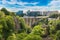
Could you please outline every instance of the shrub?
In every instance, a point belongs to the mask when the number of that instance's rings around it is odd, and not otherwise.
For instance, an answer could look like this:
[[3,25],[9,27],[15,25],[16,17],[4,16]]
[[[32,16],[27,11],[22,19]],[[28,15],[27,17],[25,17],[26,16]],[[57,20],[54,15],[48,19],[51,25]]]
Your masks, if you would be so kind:
[[21,40],[25,38],[27,35],[27,33],[19,33],[21,34],[16,34],[17,38],[17,40]]
[[31,33],[35,35],[40,35],[41,36],[45,35],[45,29],[43,29],[41,25],[38,25],[34,27]]
[[42,40],[42,39],[39,35],[35,35],[31,34],[32,35],[29,35],[25,38],[22,40]]
[[60,29],[58,32],[57,30],[56,36],[56,40],[60,40]]
[[17,40],[16,37],[16,35],[14,33],[8,37],[7,40]]

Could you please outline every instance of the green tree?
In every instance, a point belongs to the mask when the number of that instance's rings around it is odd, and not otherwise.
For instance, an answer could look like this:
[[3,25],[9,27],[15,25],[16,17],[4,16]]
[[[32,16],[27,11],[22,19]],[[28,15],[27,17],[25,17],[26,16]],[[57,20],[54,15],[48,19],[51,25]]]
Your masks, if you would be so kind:
[[14,21],[12,16],[5,16],[7,17],[0,18],[1,20],[0,19],[0,24],[3,25],[3,26],[2,30],[3,38],[5,38],[5,40],[6,40],[6,38],[10,35],[11,35],[12,32],[14,32],[14,28],[15,26]]
[[2,40],[2,35],[3,37],[2,33],[2,29],[3,27],[0,23],[0,40]]
[[42,22],[40,23],[44,24],[48,25],[48,18],[43,18],[38,22]]
[[17,40],[23,40],[27,35],[27,33],[18,33],[20,34],[16,34]]
[[54,26],[50,26],[50,34],[55,34],[56,32],[56,27]]
[[1,11],[2,11],[6,14],[4,15],[9,15],[9,11],[8,11],[4,8],[2,8]]
[[14,19],[12,16],[6,16],[6,21],[8,28],[8,30],[13,31],[14,31],[15,26]]
[[7,27],[3,27],[3,32],[5,39],[6,40],[8,36],[12,34],[13,32],[14,34],[14,30],[15,26],[14,20],[12,16],[7,16],[5,17],[6,23],[5,22],[6,26]]
[[16,36],[13,32],[12,35],[11,35],[6,39],[9,40],[17,40]]
[[31,34],[32,35],[29,35],[22,40],[42,40],[42,39],[39,35],[35,35]]
[[16,13],[14,12],[10,12],[11,17],[12,16],[16,16]]
[[5,15],[1,10],[0,13],[0,18],[5,17]]
[[60,15],[56,14],[53,14],[48,17],[52,18],[56,18]]
[[44,28],[43,30],[42,25],[38,25],[34,27],[31,33],[35,35],[40,35],[41,36],[45,35],[45,33],[46,29]]
[[60,29],[58,32],[57,30],[56,36],[56,40],[60,40]]
[[33,24],[32,25],[33,28],[34,26],[42,24],[43,26],[43,24],[48,25],[48,18],[41,18],[41,19]]
[[27,34],[31,33],[32,29],[31,27],[27,26],[26,27],[26,33],[29,33]]
[[58,22],[56,26],[56,30],[60,30],[60,22]]
[[2,29],[2,33],[4,40],[8,34],[7,33],[8,26],[7,25],[5,18],[1,18],[0,23],[3,27]]
[[19,21],[20,28],[19,32],[26,32],[26,27],[24,19],[21,17],[17,16],[17,18]]

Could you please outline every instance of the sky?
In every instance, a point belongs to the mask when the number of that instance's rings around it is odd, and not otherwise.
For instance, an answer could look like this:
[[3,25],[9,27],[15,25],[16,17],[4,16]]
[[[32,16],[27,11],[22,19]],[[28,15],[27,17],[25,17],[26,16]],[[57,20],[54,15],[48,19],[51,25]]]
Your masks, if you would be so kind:
[[40,11],[51,11],[52,10],[53,11],[60,10],[60,0],[0,0],[0,10],[2,8],[6,8],[7,10],[15,12],[21,10],[25,11],[29,10]]

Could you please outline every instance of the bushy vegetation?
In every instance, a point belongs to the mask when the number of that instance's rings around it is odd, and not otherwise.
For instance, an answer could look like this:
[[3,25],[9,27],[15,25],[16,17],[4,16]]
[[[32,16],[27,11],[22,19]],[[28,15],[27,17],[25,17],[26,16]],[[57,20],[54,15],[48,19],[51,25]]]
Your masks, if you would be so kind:
[[[4,7],[0,12],[0,40],[43,40],[43,39],[48,37],[49,38],[53,40],[60,40],[60,19],[58,20],[49,20],[49,22],[47,18],[45,19],[41,19],[38,23],[38,24],[33,27],[33,28],[26,25],[26,24],[23,18],[18,16],[13,12],[11,12],[7,11]],[[47,38],[47,40],[48,40],[48,39]]]
[[42,40],[42,38],[38,35],[31,34],[29,35],[22,40]]

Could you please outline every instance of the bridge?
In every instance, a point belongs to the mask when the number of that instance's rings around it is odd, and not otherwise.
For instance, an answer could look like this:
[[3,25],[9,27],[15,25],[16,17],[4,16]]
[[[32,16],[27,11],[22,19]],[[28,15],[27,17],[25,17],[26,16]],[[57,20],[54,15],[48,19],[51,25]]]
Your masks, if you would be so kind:
[[42,18],[48,18],[48,16],[37,16],[37,17],[25,16],[26,17],[22,17],[24,18],[25,22],[28,26],[33,26],[31,25],[37,22]]

